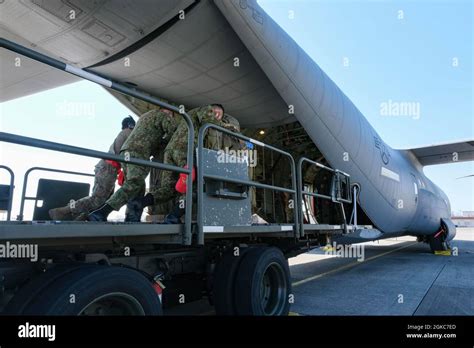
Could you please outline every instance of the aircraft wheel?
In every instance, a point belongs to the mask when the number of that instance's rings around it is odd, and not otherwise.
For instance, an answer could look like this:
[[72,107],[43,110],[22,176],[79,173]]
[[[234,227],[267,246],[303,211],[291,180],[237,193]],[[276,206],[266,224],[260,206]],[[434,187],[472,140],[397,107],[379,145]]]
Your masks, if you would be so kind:
[[428,237],[428,242],[430,246],[432,253],[434,253],[437,251],[446,251],[450,249],[449,243],[446,240],[447,235],[446,233],[446,229],[442,226],[442,230]]
[[430,237],[429,239],[429,243],[432,253],[434,253],[437,251],[445,251],[449,250],[449,243],[445,241],[443,241],[438,238]]

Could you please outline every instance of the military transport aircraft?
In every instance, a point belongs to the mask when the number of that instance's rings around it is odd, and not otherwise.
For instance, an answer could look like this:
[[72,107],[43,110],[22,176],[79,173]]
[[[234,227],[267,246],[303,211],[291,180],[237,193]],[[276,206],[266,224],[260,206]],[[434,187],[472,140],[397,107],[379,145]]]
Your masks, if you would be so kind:
[[[403,235],[418,236],[420,241],[429,242],[433,250],[445,249],[457,232],[450,218],[450,204],[447,196],[423,174],[423,166],[474,160],[474,140],[402,150],[393,149],[385,143],[357,108],[321,69],[262,9],[255,0],[162,0],[158,1],[136,0],[87,0],[44,1],[32,0],[27,1],[2,2],[0,34],[4,38],[66,62],[70,72],[80,76],[84,70],[102,74],[162,98],[191,107],[217,101],[225,106],[227,113],[236,117],[244,128],[267,128],[298,121],[330,166],[346,171],[358,188],[358,204],[376,228],[372,232],[364,231],[347,239],[351,243]],[[2,74],[0,100],[5,101],[77,81],[79,78],[27,60],[28,69],[14,70],[2,65]],[[138,114],[142,111],[138,103],[117,93],[115,97]],[[15,53],[3,49],[0,53],[2,62],[11,61]]]

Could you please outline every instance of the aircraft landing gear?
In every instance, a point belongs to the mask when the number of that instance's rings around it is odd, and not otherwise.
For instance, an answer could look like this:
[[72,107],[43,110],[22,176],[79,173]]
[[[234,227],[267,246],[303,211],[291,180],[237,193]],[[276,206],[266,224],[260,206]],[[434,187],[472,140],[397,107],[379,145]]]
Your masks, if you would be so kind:
[[430,246],[432,252],[435,253],[438,251],[446,251],[450,249],[449,243],[446,241],[447,235],[447,230],[446,225],[442,224],[439,231],[434,234],[435,235],[428,236],[428,242]]

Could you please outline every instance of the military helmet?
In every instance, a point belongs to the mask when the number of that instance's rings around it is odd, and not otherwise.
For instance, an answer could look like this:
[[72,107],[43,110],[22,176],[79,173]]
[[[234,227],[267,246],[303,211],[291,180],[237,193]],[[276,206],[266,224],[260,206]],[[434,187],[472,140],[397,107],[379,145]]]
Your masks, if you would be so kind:
[[224,116],[225,112],[225,109],[223,105],[222,104],[214,103],[210,105],[212,106],[210,107],[217,107],[222,109],[223,113]]
[[135,121],[132,116],[128,116],[122,120],[122,129],[124,129],[128,128],[133,129],[135,126]]

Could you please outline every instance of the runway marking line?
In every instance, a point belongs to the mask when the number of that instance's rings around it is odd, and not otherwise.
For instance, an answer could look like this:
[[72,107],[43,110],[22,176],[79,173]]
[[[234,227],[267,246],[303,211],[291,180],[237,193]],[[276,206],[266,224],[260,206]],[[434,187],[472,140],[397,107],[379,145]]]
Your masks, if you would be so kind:
[[356,262],[348,264],[332,270],[316,275],[292,283],[292,286],[295,287],[306,283],[323,277],[330,274],[362,264],[365,262],[370,261],[383,256],[390,254],[399,250],[401,250],[413,245],[418,244],[418,242],[415,242],[408,245],[403,246],[393,250],[376,255],[373,256],[367,259],[362,262]]

